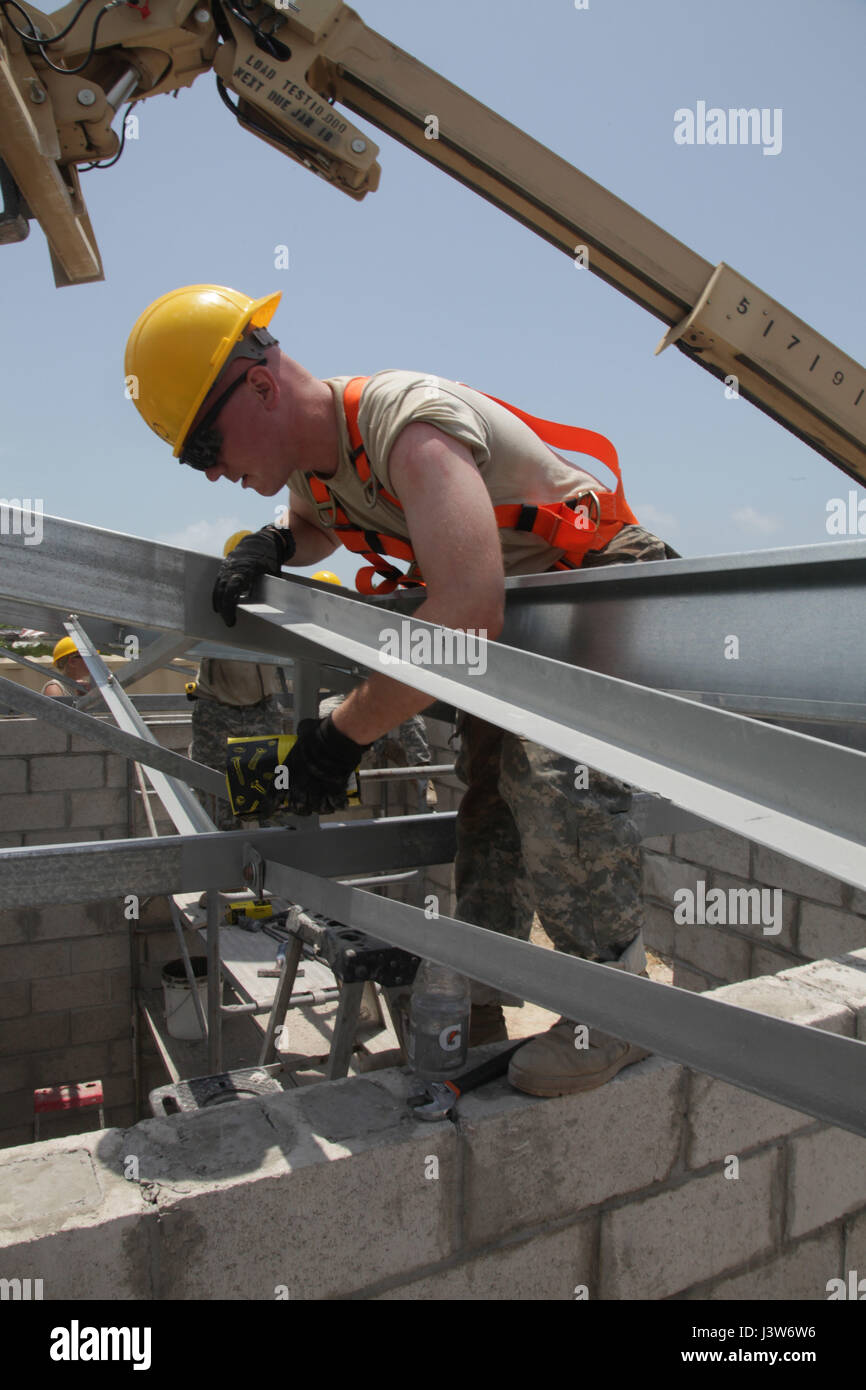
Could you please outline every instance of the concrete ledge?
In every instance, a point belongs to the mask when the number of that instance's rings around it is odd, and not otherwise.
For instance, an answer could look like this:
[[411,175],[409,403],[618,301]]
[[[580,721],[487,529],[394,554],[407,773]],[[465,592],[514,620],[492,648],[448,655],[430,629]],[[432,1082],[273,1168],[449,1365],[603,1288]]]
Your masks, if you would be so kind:
[[[5,1151],[0,1158],[0,1278],[43,1278],[46,1299],[295,1299],[440,1300],[737,1298],[826,1298],[826,1280],[866,1261],[866,1141],[659,1058],[649,1058],[592,1093],[544,1101],[513,1091],[504,1079],[462,1098],[457,1123],[422,1124],[405,1107],[409,1077],[398,1069],[93,1134]],[[865,952],[850,960],[823,961],[778,978],[744,982],[717,992],[744,1005],[852,1036],[864,1005]]]

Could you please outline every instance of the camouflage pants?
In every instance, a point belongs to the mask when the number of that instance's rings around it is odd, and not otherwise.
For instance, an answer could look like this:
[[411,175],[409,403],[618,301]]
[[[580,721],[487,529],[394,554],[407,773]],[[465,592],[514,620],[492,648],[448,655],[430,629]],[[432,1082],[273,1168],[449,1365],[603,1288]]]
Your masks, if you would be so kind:
[[[275,695],[249,706],[232,706],[201,696],[193,705],[190,757],[220,772],[225,772],[227,738],[258,734],[280,734],[284,733],[282,708]],[[263,826],[284,825],[288,823],[288,812],[277,811],[272,817],[255,821],[234,817],[228,800],[220,800],[196,789],[195,795],[221,830],[233,830],[256,824]]]
[[[633,787],[592,768],[577,776],[574,761],[472,716],[461,714],[456,725],[462,741],[455,770],[468,787],[458,812],[455,868],[458,918],[527,941],[535,911],[557,950],[640,973],[645,964],[641,941],[643,914],[638,830],[630,816]],[[668,545],[640,527],[624,527],[605,549],[587,556],[583,567],[663,559],[676,555]],[[472,987],[474,1003],[520,1002],[476,981]]]

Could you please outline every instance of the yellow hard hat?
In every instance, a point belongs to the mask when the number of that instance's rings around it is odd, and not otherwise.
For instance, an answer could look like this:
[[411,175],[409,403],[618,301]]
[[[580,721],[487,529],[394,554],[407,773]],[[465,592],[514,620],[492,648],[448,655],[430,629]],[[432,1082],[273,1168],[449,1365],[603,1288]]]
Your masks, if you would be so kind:
[[231,535],[225,543],[223,550],[223,556],[226,557],[244,537],[252,534],[251,530],[239,530]]
[[52,655],[53,663],[56,667],[64,658],[79,652],[75,643],[68,635],[58,641],[53,650]]
[[311,577],[312,579],[335,584],[341,587],[341,581],[337,575],[330,571],[325,570],[321,570],[314,573]]
[[256,300],[229,288],[213,285],[193,285],[174,290],[155,300],[139,317],[127,341],[124,368],[130,395],[143,419],[161,438],[171,444],[177,458],[196,413],[248,327],[261,328],[269,323],[281,299],[280,292]]

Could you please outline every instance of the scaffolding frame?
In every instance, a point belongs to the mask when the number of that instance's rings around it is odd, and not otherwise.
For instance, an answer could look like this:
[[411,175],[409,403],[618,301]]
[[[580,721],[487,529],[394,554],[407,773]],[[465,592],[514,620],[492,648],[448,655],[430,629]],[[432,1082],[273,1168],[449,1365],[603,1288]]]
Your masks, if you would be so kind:
[[[46,516],[43,545],[0,570],[3,611],[29,627],[65,622],[85,647],[121,631],[146,638],[138,667],[204,642],[293,660],[296,719],[315,713],[323,668],[350,680],[372,669],[655,794],[637,799],[643,834],[718,824],[859,887],[866,887],[866,843],[861,799],[866,753],[845,743],[866,741],[866,651],[849,639],[862,606],[866,542],[691,561],[676,560],[507,581],[506,627],[498,643],[477,642],[472,670],[464,657],[381,661],[384,622],[398,625],[414,653],[414,636],[451,632],[411,617],[412,599],[353,599],[302,579],[265,579],[230,631],[211,611],[217,560]],[[258,857],[271,892],[548,1008],[628,1037],[659,1054],[865,1135],[866,1045],[652,982],[438,915],[434,931],[423,910],[328,880],[365,871],[392,872],[452,858],[454,816],[436,814],[309,829],[211,833],[205,824],[175,837],[0,850],[0,886],[5,906],[110,897],[121,874],[126,892],[175,892],[204,886],[208,894],[208,944],[218,939],[218,892],[251,873]],[[139,762],[148,749],[121,684],[106,673],[104,692],[128,725],[110,746]],[[177,755],[150,750],[151,762],[213,792],[215,774]],[[83,711],[49,701],[54,721],[100,741],[109,728]],[[725,661],[718,649],[726,633],[760,646],[751,667]],[[34,712],[45,698],[3,685],[3,701]],[[2,544],[21,549],[24,541],[14,533]],[[797,732],[804,723],[822,734]]]

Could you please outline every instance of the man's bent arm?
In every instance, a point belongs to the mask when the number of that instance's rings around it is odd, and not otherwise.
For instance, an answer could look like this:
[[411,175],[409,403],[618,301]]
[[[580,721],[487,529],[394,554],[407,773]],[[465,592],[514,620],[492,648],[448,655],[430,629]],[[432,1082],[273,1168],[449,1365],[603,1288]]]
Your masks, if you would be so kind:
[[317,524],[315,511],[302,498],[291,496],[290,510],[286,509],[274,524],[281,527],[290,527],[297,547],[288,567],[301,568],[320,562],[333,553],[339,542],[333,533],[325,530]]
[[[418,422],[407,427],[399,436],[390,455],[390,479],[403,507],[415,555],[429,595],[413,616],[425,621],[463,630],[470,628],[493,641],[500,633],[504,622],[504,572],[498,527],[490,498],[469,448],[430,425]],[[357,742],[366,745],[433,703],[432,697],[383,675],[374,674],[352,692],[332,716],[336,728]]]

